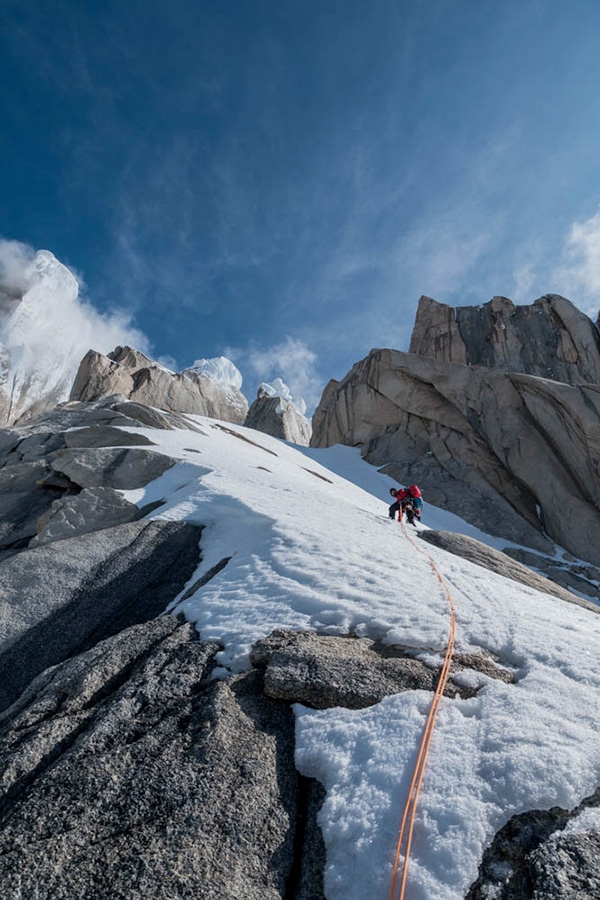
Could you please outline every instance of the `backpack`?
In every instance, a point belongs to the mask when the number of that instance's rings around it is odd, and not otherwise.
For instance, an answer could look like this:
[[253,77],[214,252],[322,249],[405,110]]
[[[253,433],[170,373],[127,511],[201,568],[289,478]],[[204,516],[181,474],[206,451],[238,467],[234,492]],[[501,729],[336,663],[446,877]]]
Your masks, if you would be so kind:
[[416,498],[421,498],[422,495],[420,490],[417,485],[411,485],[406,488],[406,490],[410,495],[411,497]]

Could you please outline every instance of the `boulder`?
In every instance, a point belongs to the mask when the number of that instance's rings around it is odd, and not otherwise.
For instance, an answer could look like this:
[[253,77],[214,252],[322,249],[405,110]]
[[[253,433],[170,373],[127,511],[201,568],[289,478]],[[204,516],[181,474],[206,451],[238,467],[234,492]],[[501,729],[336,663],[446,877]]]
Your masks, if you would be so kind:
[[51,469],[67,476],[71,481],[83,488],[98,487],[105,487],[123,490],[129,490],[141,487],[156,479],[175,464],[176,460],[159,453],[143,449],[133,448],[101,448],[90,447],[60,450],[50,456]]
[[149,446],[155,444],[148,437],[142,434],[133,433],[114,426],[95,425],[90,427],[84,427],[69,431],[64,434],[64,441],[67,448],[96,448],[122,446]]
[[567,299],[557,295],[545,295],[530,305],[517,306],[506,297],[495,297],[484,305],[453,308],[426,296],[420,299],[409,350],[413,354],[430,357],[439,361],[496,368],[509,372],[518,372],[573,384],[585,383],[600,384],[600,333],[596,325]]
[[62,486],[55,485],[47,478],[53,472],[44,458],[29,462],[15,462],[0,469],[0,491],[2,498],[0,506],[0,548],[21,547],[37,534],[37,523],[40,517],[48,512],[54,500],[71,491],[79,491],[78,487],[66,479]]
[[[366,638],[324,636],[311,633],[276,630],[268,637],[255,643],[249,657],[254,666],[265,670],[264,689],[267,696],[291,702],[299,702],[316,709],[325,709],[339,706],[351,709],[359,709],[374,705],[387,696],[407,690],[423,690],[434,691],[441,667],[429,667],[402,648],[382,645]],[[470,667],[487,676],[510,682],[512,675],[482,656],[455,656],[452,673]],[[445,697],[472,696],[474,691],[454,683],[451,676],[445,690]]]
[[505,826],[500,829],[484,853],[477,880],[471,886],[465,900],[487,900],[492,897],[502,900],[596,900],[600,895],[600,835],[595,831],[581,832],[567,830],[566,826],[588,807],[598,807],[600,800],[598,792],[571,811],[556,807],[545,810],[533,810],[513,816]]
[[171,412],[197,414],[242,424],[248,411],[248,402],[236,386],[223,384],[192,368],[179,373],[173,373],[138,351],[129,347],[118,347],[107,356],[92,350],[88,352],[81,362],[71,393],[71,399],[88,402],[110,397],[128,400]]
[[140,511],[136,505],[128,501],[116,490],[106,487],[84,488],[78,495],[66,496],[53,502],[49,510],[40,516],[36,524],[37,534],[28,542],[30,548],[108,528],[139,519]]
[[296,408],[293,403],[279,397],[268,395],[259,391],[258,397],[250,407],[244,424],[248,427],[262,432],[291,443],[303,446],[309,446],[312,431],[310,423]]

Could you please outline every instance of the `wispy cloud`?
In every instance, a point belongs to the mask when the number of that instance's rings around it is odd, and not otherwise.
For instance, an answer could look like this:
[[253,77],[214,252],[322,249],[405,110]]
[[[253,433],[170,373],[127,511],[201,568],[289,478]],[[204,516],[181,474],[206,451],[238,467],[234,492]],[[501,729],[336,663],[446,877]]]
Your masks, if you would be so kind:
[[553,275],[553,282],[556,290],[571,299],[585,312],[595,318],[600,306],[600,207],[597,212],[587,219],[573,222],[566,239],[561,261]]
[[304,399],[310,411],[319,400],[323,389],[323,380],[317,370],[317,355],[301,340],[287,336],[280,342],[264,348],[252,341],[246,348],[228,347],[224,353],[236,362],[245,372],[251,372],[257,382],[265,382],[280,378],[288,385],[293,395]]

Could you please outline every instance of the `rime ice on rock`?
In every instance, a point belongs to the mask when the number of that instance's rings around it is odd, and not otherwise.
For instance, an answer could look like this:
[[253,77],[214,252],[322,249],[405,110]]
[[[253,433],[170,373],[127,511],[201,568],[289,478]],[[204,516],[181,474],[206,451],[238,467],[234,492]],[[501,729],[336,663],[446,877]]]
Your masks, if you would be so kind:
[[214,381],[225,386],[230,386],[240,391],[242,384],[242,375],[232,361],[224,356],[213,358],[196,360],[193,365],[184,370],[184,373],[193,373],[205,375]]

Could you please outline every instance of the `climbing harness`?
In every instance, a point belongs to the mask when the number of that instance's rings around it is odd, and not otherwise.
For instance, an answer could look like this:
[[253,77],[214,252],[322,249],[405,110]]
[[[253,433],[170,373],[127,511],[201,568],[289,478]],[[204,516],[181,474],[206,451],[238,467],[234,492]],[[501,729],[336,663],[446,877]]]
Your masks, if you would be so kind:
[[438,711],[447,682],[454,648],[456,627],[453,601],[448,587],[431,556],[416,544],[409,534],[404,521],[401,520],[404,535],[418,552],[426,556],[434,573],[444,592],[450,608],[450,634],[443,664],[434,696],[425,725],[413,775],[401,822],[392,875],[389,900],[394,900],[398,876],[399,860],[402,853],[404,858],[401,873],[398,900],[404,900],[416,809]]

